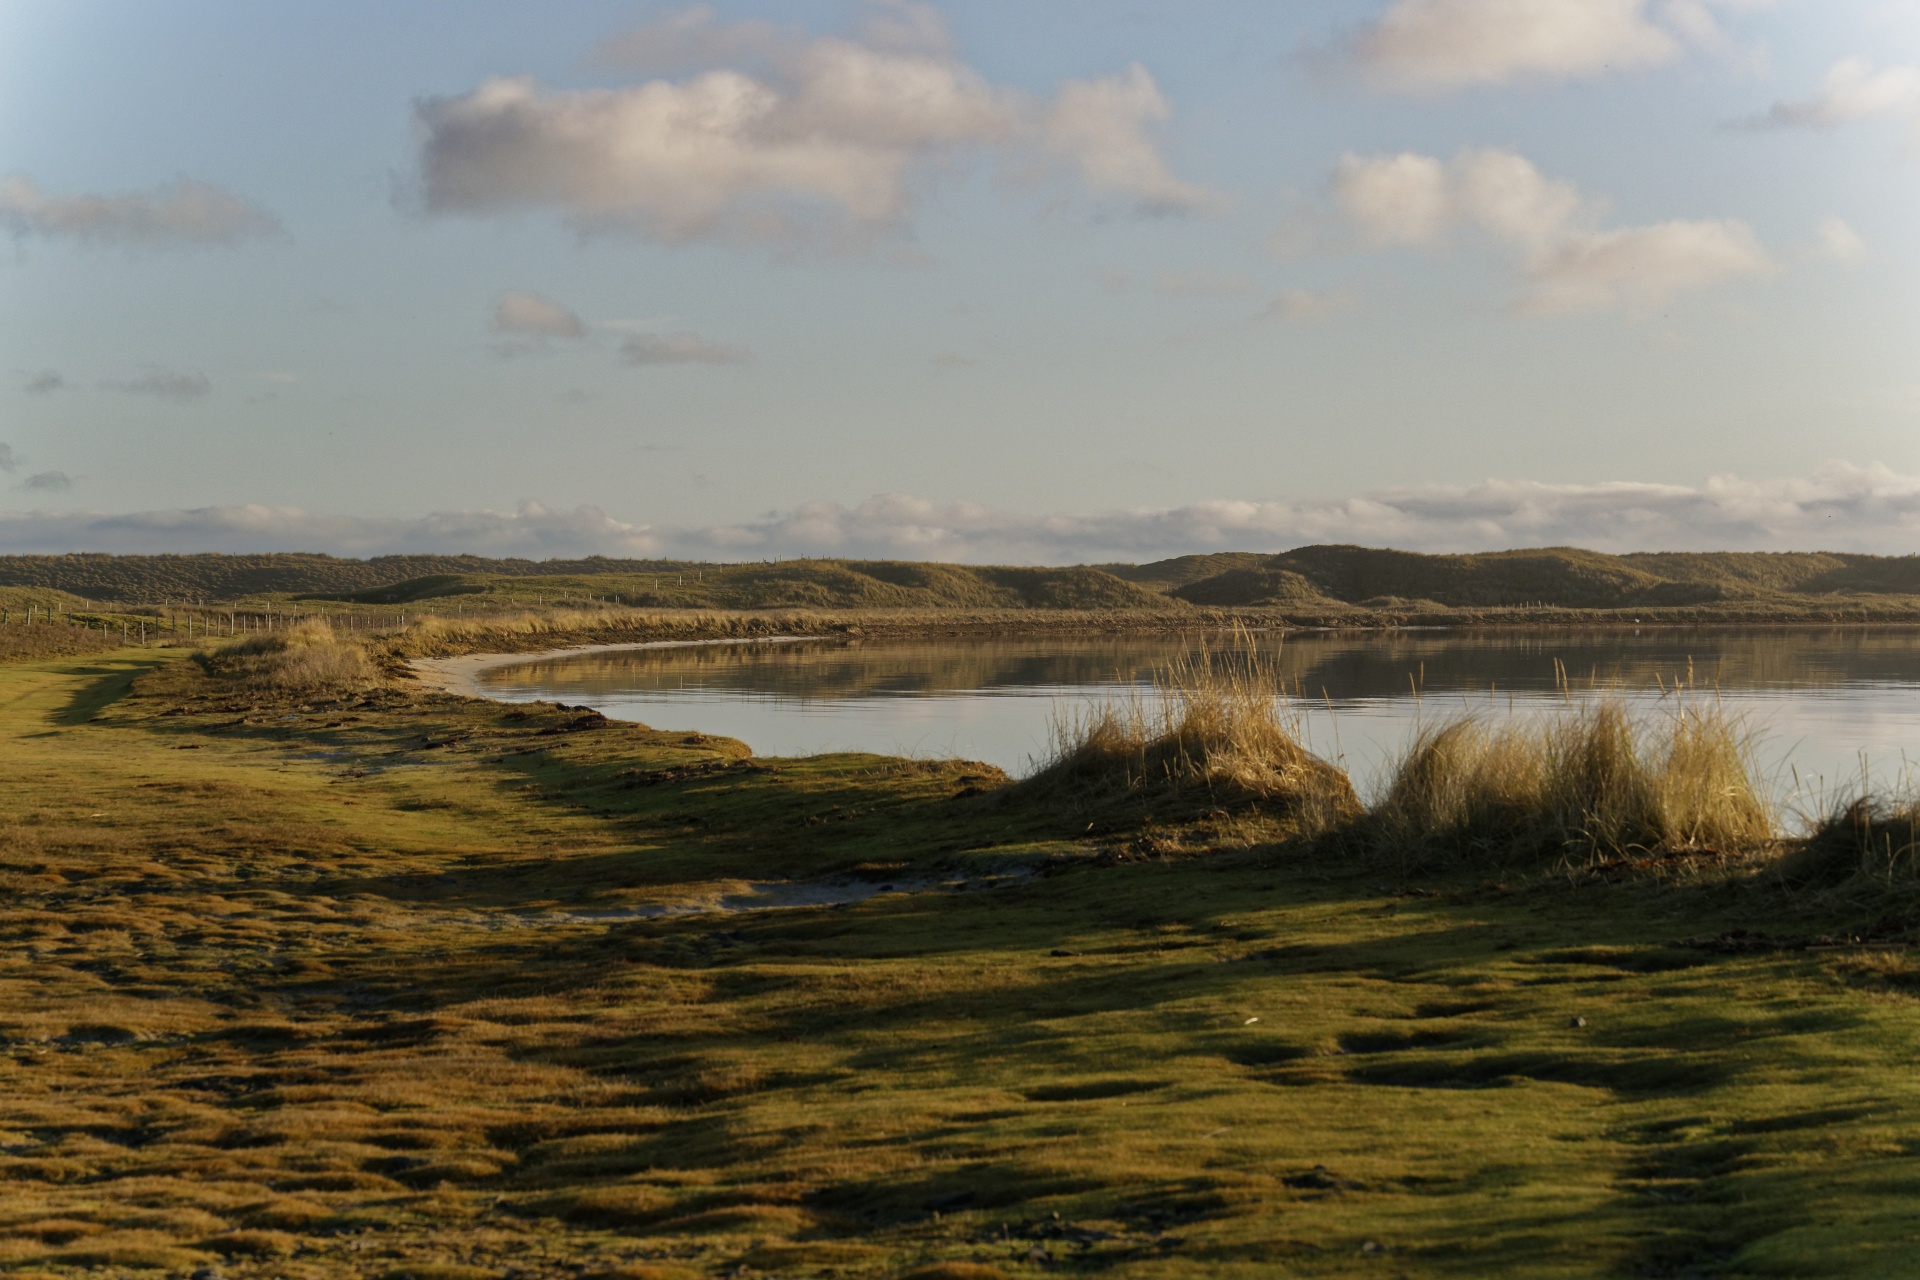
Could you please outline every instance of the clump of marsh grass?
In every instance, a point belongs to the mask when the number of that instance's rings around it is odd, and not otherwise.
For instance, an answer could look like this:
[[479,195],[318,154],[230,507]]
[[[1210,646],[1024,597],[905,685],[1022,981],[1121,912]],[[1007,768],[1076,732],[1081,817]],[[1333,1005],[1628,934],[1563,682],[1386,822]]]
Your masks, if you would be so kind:
[[1319,834],[1356,818],[1362,809],[1347,774],[1303,746],[1277,673],[1249,647],[1220,661],[1203,647],[1187,653],[1156,674],[1154,696],[1111,701],[1056,717],[1048,761],[1020,786],[1023,792],[1095,802],[1129,796],[1195,798],[1214,803],[1256,802],[1287,813],[1301,834]]
[[1386,793],[1368,815],[1367,832],[1375,849],[1411,865],[1474,858],[1558,858],[1599,862],[1680,854],[1724,855],[1769,846],[1776,840],[1774,817],[1744,727],[1717,704],[1683,704],[1636,716],[1616,699],[1603,697],[1537,718],[1515,718],[1496,725],[1470,715],[1422,730],[1392,769]]
[[200,651],[193,657],[210,675],[255,688],[305,693],[354,690],[372,683],[377,675],[362,646],[338,634],[325,622],[313,621],[275,632],[257,633],[233,643]]
[[1861,790],[1832,803],[1825,814],[1815,821],[1801,846],[1778,864],[1773,877],[1793,893],[1814,893],[1842,900],[1855,899],[1883,904],[1891,897],[1911,897],[1920,887],[1920,795],[1909,782],[1888,793],[1875,793],[1863,782]]

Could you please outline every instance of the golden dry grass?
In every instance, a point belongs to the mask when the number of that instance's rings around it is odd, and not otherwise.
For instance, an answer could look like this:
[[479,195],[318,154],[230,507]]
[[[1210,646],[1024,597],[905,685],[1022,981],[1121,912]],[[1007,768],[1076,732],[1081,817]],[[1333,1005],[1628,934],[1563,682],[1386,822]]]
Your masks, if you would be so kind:
[[1796,893],[1877,908],[1882,912],[1909,909],[1920,896],[1920,798],[1910,792],[1889,794],[1864,791],[1835,802],[1826,814],[1822,814],[1801,846],[1781,862],[1776,874],[1780,883]]
[[1411,864],[1438,857],[1553,858],[1581,862],[1685,853],[1725,854],[1768,848],[1777,838],[1774,815],[1742,727],[1716,704],[1678,704],[1637,718],[1615,699],[1601,697],[1544,716],[1492,722],[1473,715],[1423,729],[1392,769],[1386,793],[1369,815],[1368,836],[1378,848]]
[[1271,663],[1245,644],[1218,657],[1203,647],[1192,649],[1157,674],[1154,696],[1107,702],[1065,714],[1054,723],[1051,757],[1023,787],[1032,794],[1074,794],[1090,801],[1133,793],[1196,793],[1223,803],[1258,802],[1285,812],[1296,835],[1319,835],[1359,816],[1360,803],[1346,774],[1304,747]]
[[207,672],[242,687],[313,693],[350,693],[373,684],[376,673],[363,644],[350,634],[345,634],[317,619],[272,632],[256,633],[234,642],[204,649],[193,656]]

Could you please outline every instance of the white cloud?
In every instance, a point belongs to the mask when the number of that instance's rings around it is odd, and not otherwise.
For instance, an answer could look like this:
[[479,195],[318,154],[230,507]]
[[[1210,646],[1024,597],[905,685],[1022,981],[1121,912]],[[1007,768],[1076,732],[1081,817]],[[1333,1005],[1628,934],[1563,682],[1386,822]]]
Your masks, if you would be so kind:
[[535,294],[514,292],[504,296],[496,308],[493,322],[496,330],[503,333],[536,339],[557,338],[577,340],[586,337],[586,327],[576,314],[559,304]]
[[660,79],[617,89],[548,92],[526,78],[490,79],[468,94],[423,100],[415,107],[423,138],[418,164],[424,203],[431,213],[483,215],[524,208],[557,208],[582,228],[625,228],[667,243],[710,237],[749,241],[787,241],[821,232],[865,234],[901,225],[911,207],[913,178],[943,159],[975,154],[1049,154],[1075,168],[1085,184],[1157,207],[1196,207],[1206,194],[1170,174],[1146,131],[1169,111],[1150,75],[1137,65],[1117,77],[1066,83],[1051,106],[987,79],[946,50],[937,14],[921,5],[879,5],[863,39],[807,37],[762,23],[719,26],[708,10],[694,10],[612,42],[606,56],[633,65],[707,68],[680,81]]
[[503,337],[491,347],[495,354],[503,358],[519,355],[537,355],[550,352],[552,340],[579,342],[587,337],[587,327],[574,312],[559,304],[532,293],[513,292],[505,295],[495,309],[492,328]]
[[1049,149],[1075,162],[1083,179],[1093,187],[1138,199],[1144,206],[1166,210],[1198,209],[1214,203],[1216,198],[1204,189],[1174,177],[1147,133],[1147,125],[1167,119],[1171,109],[1146,68],[1135,62],[1125,73],[1093,80],[1065,82],[1045,120],[1042,133]]
[[1295,324],[1310,324],[1326,322],[1357,308],[1358,300],[1351,290],[1342,288],[1325,291],[1314,291],[1302,289],[1288,289],[1277,296],[1269,307],[1268,315]]
[[280,223],[272,214],[218,187],[182,177],[170,185],[139,192],[110,195],[52,196],[23,174],[15,173],[0,180],[0,225],[17,237],[39,236],[99,246],[158,247],[173,245],[224,245],[277,232]]
[[1380,88],[1427,92],[1527,82],[1557,82],[1663,65],[1678,59],[1688,46],[1721,49],[1728,43],[1714,10],[1760,8],[1758,0],[1469,0],[1397,0],[1384,14],[1361,30],[1351,51],[1366,77]]
[[1374,246],[1426,245],[1438,242],[1454,215],[1445,165],[1435,157],[1406,153],[1390,157],[1361,157],[1348,152],[1338,163],[1332,183],[1336,201],[1353,222],[1365,242]]
[[1378,247],[1438,245],[1457,226],[1476,229],[1513,255],[1523,284],[1515,305],[1524,313],[1543,314],[1661,305],[1678,295],[1731,280],[1770,275],[1777,267],[1748,225],[1731,219],[1682,220],[1616,229],[1601,228],[1599,209],[1568,182],[1546,178],[1527,158],[1506,150],[1469,148],[1447,163],[1415,153],[1373,157],[1346,155],[1338,163],[1332,179],[1333,198],[1363,243]]
[[212,384],[204,374],[197,372],[190,373],[167,370],[156,370],[131,380],[105,383],[106,388],[129,394],[147,395],[162,399],[184,402],[203,398],[211,394]]
[[514,511],[443,512],[416,519],[366,519],[255,505],[110,515],[80,511],[0,512],[0,550],[9,552],[314,551],[363,556],[407,551],[564,558],[594,554],[749,560],[770,556],[825,555],[919,558],[981,563],[1062,563],[1145,560],[1216,550],[1277,551],[1308,543],[1346,542],[1427,551],[1464,551],[1571,544],[1601,550],[1819,549],[1905,555],[1920,537],[1920,479],[1875,466],[1831,463],[1804,477],[1761,480],[1723,474],[1696,486],[1629,482],[1570,485],[1495,479],[1469,485],[1402,488],[1347,498],[1207,501],[1176,508],[1143,508],[1087,514],[1028,515],[972,504],[883,494],[852,507],[813,502],[751,522],[693,527],[626,523],[586,505],[565,513],[527,502]]
[[1570,313],[1624,306],[1654,308],[1678,295],[1732,280],[1768,275],[1777,269],[1750,227],[1735,220],[1694,220],[1571,235],[1560,240],[1526,265],[1531,286],[1522,308],[1533,313]]
[[1876,72],[1865,59],[1846,59],[1831,67],[1817,92],[1808,99],[1776,103],[1765,116],[1752,123],[1768,127],[1829,130],[1846,123],[1884,116],[1920,118],[1920,67],[1892,67]]
[[663,335],[634,335],[624,340],[620,347],[620,358],[628,364],[641,366],[683,364],[722,365],[744,364],[752,360],[752,352],[748,348],[711,340],[694,333],[683,332]]

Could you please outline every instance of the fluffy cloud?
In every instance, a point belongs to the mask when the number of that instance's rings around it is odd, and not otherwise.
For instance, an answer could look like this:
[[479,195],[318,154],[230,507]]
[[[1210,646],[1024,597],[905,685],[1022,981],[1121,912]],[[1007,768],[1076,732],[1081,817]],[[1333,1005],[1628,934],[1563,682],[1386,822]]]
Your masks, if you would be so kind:
[[1526,313],[1568,313],[1624,306],[1655,306],[1683,293],[1731,280],[1768,275],[1778,268],[1747,224],[1725,219],[1677,221],[1615,229],[1599,227],[1599,210],[1570,183],[1546,178],[1529,160],[1508,150],[1464,150],[1450,162],[1412,153],[1378,157],[1344,156],[1333,173],[1333,197],[1363,243],[1378,247],[1438,245],[1456,227],[1474,227],[1514,256],[1523,282],[1517,306]]
[[1456,215],[1446,167],[1435,157],[1409,153],[1388,157],[1361,157],[1350,153],[1342,157],[1335,170],[1333,186],[1336,201],[1352,221],[1364,242],[1373,246],[1429,245],[1439,241]]
[[641,366],[683,364],[726,365],[748,363],[752,358],[752,352],[747,348],[708,339],[694,333],[686,332],[663,335],[634,335],[621,343],[620,358],[628,364]]
[[1920,144],[1920,68],[1905,65],[1877,71],[1865,59],[1846,59],[1831,67],[1817,92],[1807,99],[1777,102],[1765,115],[1744,123],[1755,128],[1831,130],[1841,125],[1868,119],[1889,117],[1904,120],[1913,127],[1916,146]]
[[1216,550],[1276,551],[1308,543],[1347,542],[1438,552],[1572,544],[1601,550],[1818,549],[1904,554],[1920,539],[1920,477],[1900,476],[1883,467],[1834,463],[1799,478],[1763,480],[1721,475],[1696,486],[1625,482],[1567,486],[1497,478],[1470,485],[1397,489],[1348,498],[1259,501],[1217,500],[1176,508],[1145,508],[1090,514],[1025,515],[973,504],[883,494],[853,507],[814,502],[749,523],[690,528],[626,523],[586,505],[565,513],[527,502],[514,511],[443,512],[412,520],[355,518],[256,505],[107,515],[85,512],[0,512],[0,550],[11,552],[314,551],[361,556],[409,551],[566,558],[592,554],[748,560],[771,556],[824,555],[919,558],[992,563],[1062,563],[1145,560]]
[[1439,89],[1502,84],[1525,77],[1548,79],[1589,77],[1605,71],[1657,65],[1672,60],[1679,52],[1678,40],[1646,17],[1646,0],[1400,0],[1356,42],[1356,52],[1364,68],[1378,81],[1397,87]]
[[1145,207],[1171,211],[1200,208],[1215,202],[1212,193],[1174,177],[1147,134],[1147,125],[1168,119],[1171,109],[1145,67],[1134,62],[1124,74],[1087,81],[1069,81],[1062,85],[1041,129],[1047,148],[1075,163],[1084,181],[1094,188],[1137,198]]
[[1662,65],[1677,59],[1689,44],[1715,48],[1726,41],[1714,9],[1755,7],[1755,0],[1579,0],[1397,0],[1385,14],[1359,32],[1352,54],[1369,80],[1382,88],[1426,92],[1508,84],[1521,81],[1545,82],[1591,78],[1607,73]]
[[0,225],[17,237],[37,236],[72,240],[86,245],[141,247],[224,245],[277,232],[280,223],[272,214],[220,188],[182,177],[171,184],[146,191],[109,195],[81,195],[60,197],[48,194],[26,176],[17,173],[0,180]]
[[212,384],[203,373],[157,370],[131,380],[105,383],[106,388],[129,394],[145,395],[178,402],[184,402],[204,398],[212,393]]
[[586,327],[576,314],[561,305],[534,294],[514,292],[504,296],[496,308],[493,323],[498,332],[524,338],[542,339],[556,338],[577,340],[586,337]]
[[623,227],[669,243],[709,237],[754,241],[792,239],[823,223],[867,233],[901,223],[911,206],[911,178],[942,158],[981,153],[1045,154],[1072,166],[1088,185],[1158,208],[1195,208],[1208,196],[1171,175],[1146,132],[1169,111],[1144,67],[1099,80],[1067,82],[1050,105],[991,82],[945,49],[937,14],[919,5],[885,6],[862,39],[803,37],[766,24],[716,25],[709,10],[695,10],[612,43],[606,56],[634,65],[708,68],[680,81],[660,79],[618,89],[549,93],[527,78],[490,79],[468,94],[423,100],[415,108],[423,137],[418,166],[426,209],[442,214],[489,214],[521,208],[556,208],[583,227]]

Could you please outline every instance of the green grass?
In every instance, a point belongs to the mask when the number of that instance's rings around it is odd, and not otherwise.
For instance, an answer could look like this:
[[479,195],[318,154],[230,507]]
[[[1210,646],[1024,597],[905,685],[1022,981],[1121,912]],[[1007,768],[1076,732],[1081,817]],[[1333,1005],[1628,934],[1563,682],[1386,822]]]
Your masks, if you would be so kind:
[[[391,682],[330,695],[207,668],[154,648],[0,665],[0,1179],[0,1268],[19,1274],[178,1275],[213,1264],[228,1276],[1040,1276],[1894,1276],[1920,1256],[1919,968],[1895,945],[1806,947],[1863,920],[1741,867],[1674,878],[1453,874],[1403,881],[1242,808],[1089,832],[1073,807],[1026,801],[985,766],[853,755],[762,761],[728,740],[651,731],[553,705],[510,707],[417,693]],[[890,892],[838,907],[625,920],[584,914],[707,901],[761,881],[845,877],[915,889],[967,880],[967,890]]]

